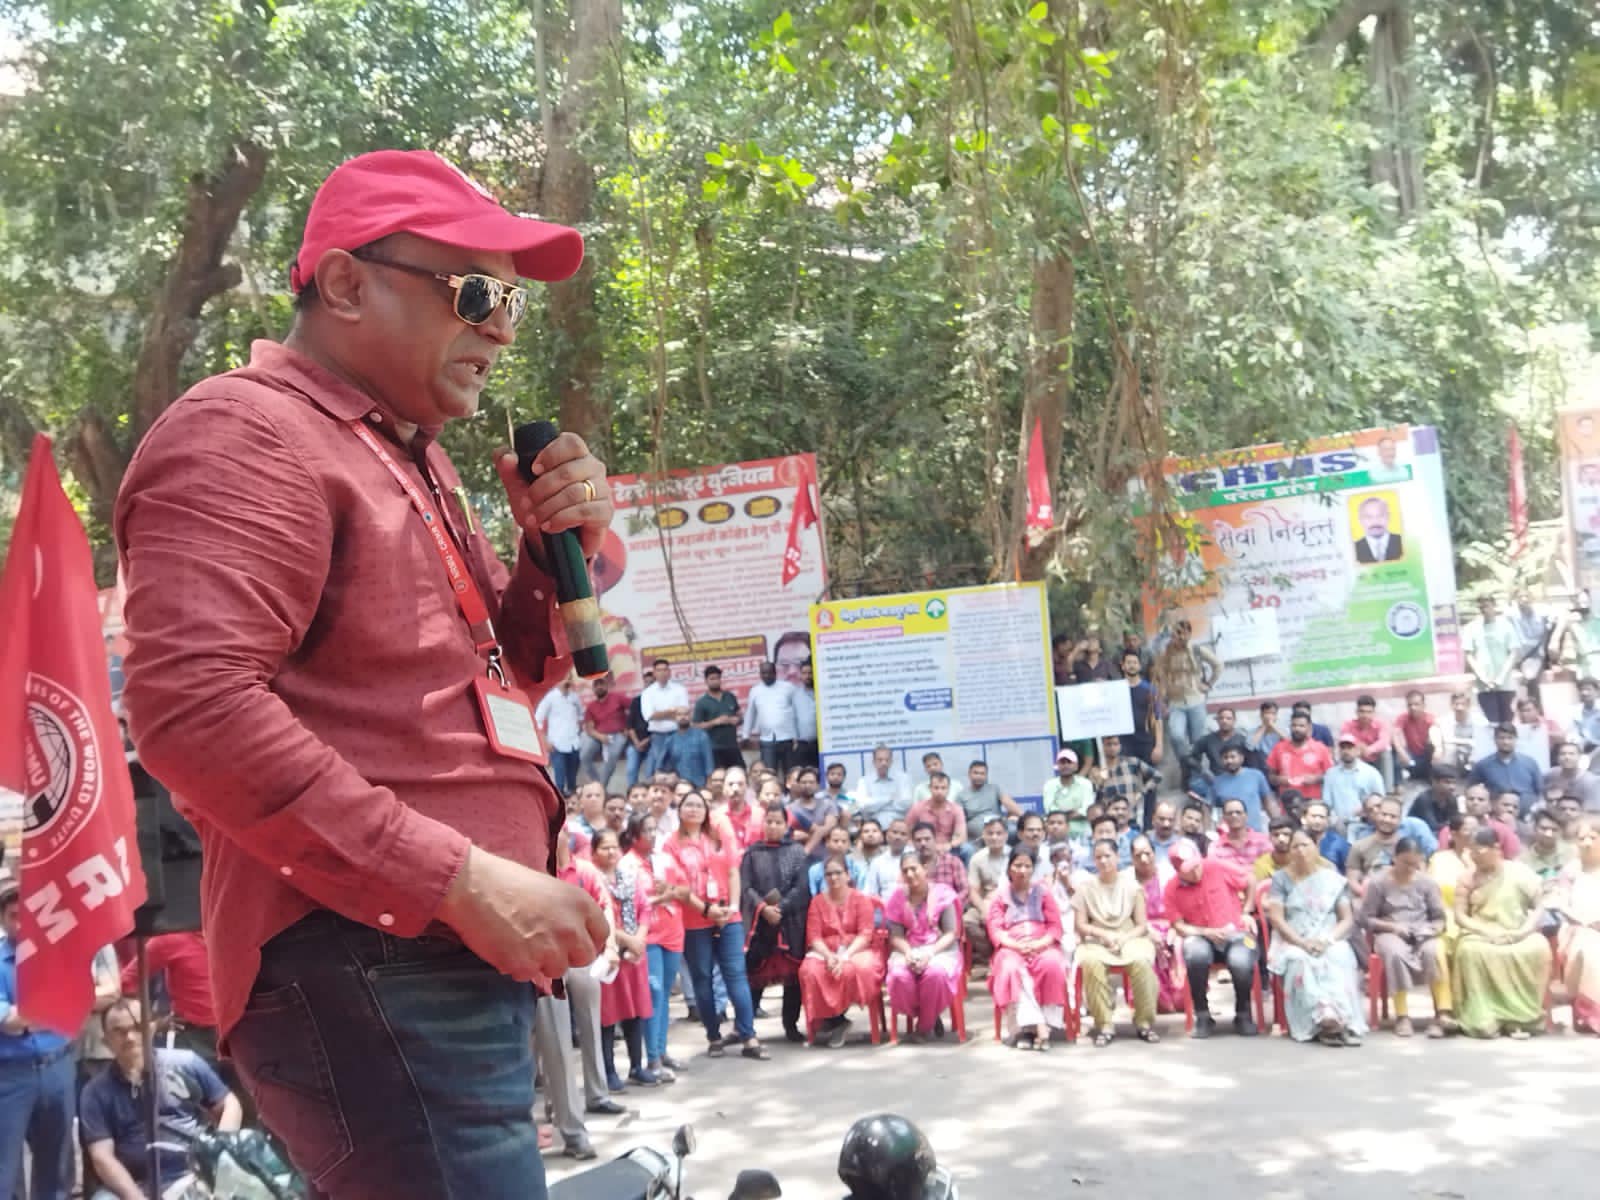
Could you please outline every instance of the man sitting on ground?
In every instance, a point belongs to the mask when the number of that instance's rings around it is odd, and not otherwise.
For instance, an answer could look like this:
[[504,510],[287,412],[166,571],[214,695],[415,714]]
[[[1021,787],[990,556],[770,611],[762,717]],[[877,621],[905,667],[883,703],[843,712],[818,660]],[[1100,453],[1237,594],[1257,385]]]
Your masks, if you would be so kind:
[[1233,982],[1236,1007],[1234,1029],[1240,1036],[1256,1036],[1258,1029],[1249,1009],[1257,955],[1255,940],[1246,917],[1249,901],[1248,876],[1229,862],[1215,858],[1203,859],[1190,843],[1180,842],[1170,853],[1176,875],[1164,888],[1164,910],[1177,933],[1183,937],[1183,954],[1195,1019],[1192,1038],[1210,1038],[1215,1026],[1208,1004],[1209,975],[1213,963],[1225,963]]
[[[1379,827],[1376,816],[1378,807],[1384,797],[1379,794],[1371,794],[1364,798],[1361,816],[1350,824],[1346,831],[1346,835],[1352,846],[1376,832]],[[1417,841],[1426,860],[1438,849],[1438,840],[1431,827],[1419,817],[1408,814],[1399,819],[1398,833],[1400,837],[1409,837]],[[1394,800],[1399,804],[1397,795]]]
[[1391,797],[1378,797],[1373,807],[1374,831],[1353,844],[1347,861],[1345,873],[1352,894],[1358,901],[1364,895],[1367,880],[1378,871],[1393,865],[1395,848],[1401,837],[1400,831],[1401,813],[1398,799]]
[[1425,698],[1420,690],[1412,690],[1406,694],[1406,712],[1396,719],[1393,746],[1400,767],[1406,770],[1412,779],[1425,782],[1430,779],[1433,765],[1447,760],[1442,729],[1433,715],[1427,711]]
[[1160,779],[1159,773],[1143,760],[1122,755],[1122,738],[1111,735],[1102,739],[1103,761],[1101,765],[1092,769],[1090,775],[1102,798],[1107,799],[1117,796],[1127,798],[1131,812],[1147,823],[1150,819]]
[[1312,737],[1312,723],[1308,712],[1296,712],[1290,720],[1290,737],[1276,743],[1267,759],[1269,781],[1278,789],[1294,787],[1309,799],[1321,798],[1324,777],[1332,766],[1332,757],[1327,747]]
[[1073,836],[1080,837],[1088,833],[1087,811],[1095,796],[1093,786],[1087,778],[1079,773],[1079,758],[1073,750],[1065,748],[1058,752],[1055,762],[1057,775],[1045,783],[1042,790],[1042,806],[1045,812],[1063,812],[1067,814]]
[[1157,803],[1152,814],[1151,827],[1147,833],[1157,862],[1158,869],[1164,873],[1170,869],[1168,858],[1172,845],[1182,836],[1177,829],[1177,812],[1172,802],[1163,800]]
[[[148,1174],[149,1144],[146,1138],[145,1111],[150,1101],[140,1093],[145,1077],[143,1030],[138,1001],[121,998],[101,1013],[102,1027],[115,1064],[86,1085],[78,1103],[81,1134],[102,1185],[93,1200],[142,1200]],[[188,1143],[209,1125],[224,1132],[239,1129],[242,1116],[240,1104],[210,1065],[193,1051],[157,1048],[155,1066],[158,1100],[158,1139],[164,1142]],[[180,1192],[189,1170],[185,1153],[164,1150],[157,1155],[158,1186],[163,1194]]]
[[860,890],[870,896],[886,901],[901,881],[900,870],[901,856],[909,843],[910,835],[909,827],[903,817],[897,817],[890,822],[885,831],[886,850],[875,858],[867,872],[864,884]]
[[936,843],[941,850],[952,850],[960,847],[968,840],[964,811],[950,799],[951,782],[947,774],[936,768],[928,778],[928,798],[914,803],[906,818],[913,828],[922,823],[930,824],[934,827]]
[[1547,797],[1553,793],[1558,795],[1573,794],[1579,796],[1584,809],[1592,811],[1600,808],[1600,774],[1580,769],[1580,752],[1576,742],[1562,741],[1554,748],[1557,765],[1544,775],[1543,794]]
[[1561,871],[1576,855],[1576,848],[1563,838],[1562,819],[1555,813],[1545,809],[1534,817],[1532,838],[1518,860],[1539,876],[1547,890],[1555,882]]
[[1271,849],[1257,858],[1252,870],[1253,880],[1258,883],[1268,879],[1277,871],[1289,866],[1289,851],[1293,833],[1299,826],[1294,819],[1286,816],[1281,816],[1271,819],[1268,832],[1271,843]]
[[942,884],[951,889],[964,906],[969,890],[966,865],[957,855],[940,849],[937,844],[937,831],[931,822],[919,821],[912,828],[912,842],[923,865],[929,885]]
[[[1481,782],[1472,782],[1466,789],[1463,796],[1464,811],[1476,818],[1480,827],[1493,829],[1500,844],[1502,857],[1513,862],[1520,856],[1522,847],[1520,838],[1515,828],[1493,816],[1492,801],[1488,786]],[[1442,834],[1441,845],[1450,844]]]
[[1108,798],[1105,805],[1105,813],[1113,820],[1119,852],[1119,860],[1122,870],[1132,865],[1131,851],[1131,843],[1141,830],[1132,822],[1129,799],[1119,794]]
[[1245,737],[1237,728],[1236,711],[1231,707],[1224,707],[1216,713],[1217,729],[1208,732],[1195,743],[1191,755],[1191,772],[1188,777],[1188,788],[1191,794],[1212,800],[1214,806],[1221,804],[1213,789],[1213,780],[1225,769],[1224,754],[1232,747],[1240,751],[1240,764],[1244,762],[1250,749]]
[[1209,859],[1226,861],[1236,867],[1247,878],[1259,856],[1271,851],[1271,842],[1266,834],[1249,827],[1244,802],[1234,797],[1225,802],[1222,809],[1222,828],[1206,853]]
[[1448,822],[1450,817],[1461,809],[1457,791],[1459,774],[1453,763],[1442,757],[1432,765],[1427,786],[1413,797],[1408,815],[1422,821],[1435,836]]
[[1388,722],[1377,716],[1375,698],[1370,695],[1358,696],[1356,704],[1356,716],[1341,727],[1340,742],[1350,736],[1356,740],[1362,760],[1377,770],[1384,781],[1384,790],[1393,789],[1395,778],[1394,733]]
[[1493,795],[1508,791],[1516,792],[1520,799],[1522,812],[1527,814],[1542,795],[1543,772],[1536,760],[1517,751],[1517,732],[1514,725],[1503,723],[1496,726],[1494,735],[1495,753],[1476,761],[1468,775],[1468,784],[1483,783]]
[[1361,759],[1359,742],[1353,734],[1343,733],[1339,737],[1338,762],[1325,776],[1321,798],[1328,804],[1334,824],[1344,828],[1360,816],[1365,797],[1375,794],[1382,795],[1386,790],[1382,777],[1375,768]]
[[1189,840],[1204,856],[1208,851],[1212,840],[1207,831],[1207,818],[1209,806],[1203,802],[1192,799],[1184,803],[1179,821],[1179,830],[1181,838]]
[[969,844],[975,849],[980,844],[982,831],[989,816],[998,815],[1014,820],[1021,816],[1023,809],[1012,797],[990,781],[987,763],[980,759],[969,763],[967,783],[955,792],[953,798],[960,807],[965,817]]

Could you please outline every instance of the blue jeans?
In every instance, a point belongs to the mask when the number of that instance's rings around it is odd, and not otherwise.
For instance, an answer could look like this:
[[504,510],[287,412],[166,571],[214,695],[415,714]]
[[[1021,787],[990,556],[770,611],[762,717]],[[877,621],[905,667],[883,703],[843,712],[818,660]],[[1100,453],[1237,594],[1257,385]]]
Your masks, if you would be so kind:
[[321,910],[303,919],[262,947],[261,966],[244,1015],[229,1036],[231,1052],[266,1126],[280,1138],[316,1198],[357,1200],[377,1196],[402,1200],[545,1200],[545,1176],[533,1123],[532,988],[503,976],[452,939],[433,936],[404,940]]
[[549,757],[551,772],[554,784],[563,797],[570,795],[576,790],[578,782],[579,750],[565,751],[551,749]]
[[645,776],[652,777],[659,770],[676,736],[675,732],[652,732],[650,736],[650,745],[644,761],[643,772]]
[[652,1007],[652,1012],[646,1023],[645,1040],[647,1063],[657,1065],[666,1053],[667,1037],[670,1021],[669,1002],[671,989],[681,967],[683,956],[681,952],[668,950],[650,943],[647,947],[647,965]]
[[721,1040],[721,1013],[715,1004],[711,975],[713,962],[720,971],[733,1005],[735,1033],[743,1041],[755,1037],[753,1007],[747,980],[744,958],[744,927],[741,921],[733,921],[720,928],[686,929],[684,956],[695,991],[696,1005],[710,1042]]
[[20,1179],[25,1144],[32,1154],[30,1200],[66,1200],[73,1187],[72,1137],[75,1114],[75,1058],[70,1044],[52,1056],[0,1062],[0,1196],[9,1198]]
[[640,750],[630,740],[626,748],[626,775],[627,787],[630,789],[638,783],[642,768],[648,755],[648,747],[644,750]]
[[1182,767],[1185,778],[1191,773],[1187,764],[1197,742],[1207,734],[1208,718],[1206,705],[1202,702],[1192,705],[1170,707],[1166,719],[1166,726],[1169,750]]

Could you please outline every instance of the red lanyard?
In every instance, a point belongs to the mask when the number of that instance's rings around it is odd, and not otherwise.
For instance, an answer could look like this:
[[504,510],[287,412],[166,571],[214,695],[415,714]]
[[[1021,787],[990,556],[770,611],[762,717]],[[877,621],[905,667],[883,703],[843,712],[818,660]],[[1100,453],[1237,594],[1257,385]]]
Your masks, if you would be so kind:
[[401,467],[375,434],[360,420],[351,420],[347,425],[388,470],[404,491],[429,531],[430,539],[442,562],[459,608],[469,627],[476,649],[487,657],[489,674],[504,682],[504,673],[500,664],[501,650],[484,598],[454,542],[442,517],[419,486]]

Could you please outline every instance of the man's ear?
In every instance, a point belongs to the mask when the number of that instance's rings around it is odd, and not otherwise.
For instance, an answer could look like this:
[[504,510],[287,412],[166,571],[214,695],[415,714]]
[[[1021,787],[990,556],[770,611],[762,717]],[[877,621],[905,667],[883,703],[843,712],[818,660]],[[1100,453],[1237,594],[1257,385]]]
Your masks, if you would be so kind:
[[359,322],[366,291],[367,276],[364,264],[347,251],[335,249],[323,253],[314,274],[321,305],[337,320],[349,323]]

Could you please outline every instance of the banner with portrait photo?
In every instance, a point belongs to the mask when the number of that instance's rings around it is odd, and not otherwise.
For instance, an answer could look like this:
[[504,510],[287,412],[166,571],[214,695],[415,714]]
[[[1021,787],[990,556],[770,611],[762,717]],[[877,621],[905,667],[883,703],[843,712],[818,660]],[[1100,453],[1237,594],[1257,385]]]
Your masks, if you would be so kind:
[[1562,411],[1559,418],[1563,495],[1568,525],[1573,587],[1600,591],[1600,408]]
[[[695,698],[703,692],[702,669],[713,663],[723,668],[723,686],[743,701],[763,661],[776,660],[781,677],[797,683],[809,653],[810,606],[827,588],[821,524],[792,521],[799,489],[816,485],[815,455],[805,454],[672,471],[665,478],[621,474],[608,478],[616,514],[593,568],[616,683],[629,697],[641,691],[652,659],[665,658],[674,664],[674,675]],[[785,583],[785,555],[792,527],[798,550]]]
[[1227,665],[1211,697],[1237,699],[1404,682],[1462,671],[1454,571],[1438,437],[1434,428],[1404,426],[1308,440],[1301,445],[1263,445],[1162,464],[1171,521],[1156,521],[1149,485],[1141,479],[1133,488],[1137,518],[1146,537],[1162,548],[1157,582],[1145,595],[1145,626],[1153,637],[1182,615],[1191,619],[1196,642],[1209,645]]

